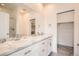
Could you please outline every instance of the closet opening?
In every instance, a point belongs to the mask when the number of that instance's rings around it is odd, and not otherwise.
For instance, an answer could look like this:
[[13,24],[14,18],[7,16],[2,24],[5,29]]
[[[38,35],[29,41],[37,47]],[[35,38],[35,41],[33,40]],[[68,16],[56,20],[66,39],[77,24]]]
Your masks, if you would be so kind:
[[57,14],[57,51],[58,53],[56,54],[63,56],[63,55],[66,56],[72,56],[74,53],[73,54],[74,50],[74,10],[69,10],[64,12],[58,13]]

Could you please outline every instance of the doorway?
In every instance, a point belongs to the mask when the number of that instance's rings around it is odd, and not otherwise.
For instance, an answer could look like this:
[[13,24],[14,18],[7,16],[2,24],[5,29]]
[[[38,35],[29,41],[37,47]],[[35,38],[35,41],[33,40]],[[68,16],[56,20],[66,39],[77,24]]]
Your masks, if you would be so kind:
[[58,54],[64,56],[62,55],[66,56],[70,56],[73,55],[74,49],[74,20],[73,22],[74,18],[74,11],[71,10],[71,11],[61,13],[57,15],[57,21],[58,19],[57,28],[57,46]]
[[31,35],[35,35],[36,34],[36,30],[34,29],[36,28],[35,25],[35,19],[31,19],[30,21],[31,27]]

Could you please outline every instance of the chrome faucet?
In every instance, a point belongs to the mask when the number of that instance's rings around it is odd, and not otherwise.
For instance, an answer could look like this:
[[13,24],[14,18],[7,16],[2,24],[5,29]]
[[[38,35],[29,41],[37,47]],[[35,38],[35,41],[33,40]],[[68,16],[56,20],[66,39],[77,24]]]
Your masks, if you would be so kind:
[[6,42],[6,41],[5,37],[4,39],[0,39],[0,43],[2,43]]

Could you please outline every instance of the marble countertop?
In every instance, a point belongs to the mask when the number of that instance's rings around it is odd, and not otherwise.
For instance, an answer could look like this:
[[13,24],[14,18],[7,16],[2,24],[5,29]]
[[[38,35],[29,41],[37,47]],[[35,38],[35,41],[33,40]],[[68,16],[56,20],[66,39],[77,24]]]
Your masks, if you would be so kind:
[[15,40],[5,42],[5,43],[0,44],[0,55],[2,56],[6,56],[11,54],[22,49],[30,46],[36,43],[37,42],[38,42],[52,36],[53,35],[41,35],[37,36],[29,36],[20,38],[20,40],[14,41]]

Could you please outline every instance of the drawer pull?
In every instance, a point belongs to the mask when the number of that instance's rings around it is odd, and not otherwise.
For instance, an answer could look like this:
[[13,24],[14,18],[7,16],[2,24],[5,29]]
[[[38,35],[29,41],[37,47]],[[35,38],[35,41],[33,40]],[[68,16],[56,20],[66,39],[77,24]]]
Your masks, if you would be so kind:
[[44,52],[46,50],[44,49],[41,51]]
[[79,44],[76,45],[79,46]]
[[50,45],[51,47],[51,43],[50,41]]
[[44,42],[41,44],[46,44]]
[[28,50],[28,51],[23,54],[25,55],[31,52],[31,50]]

